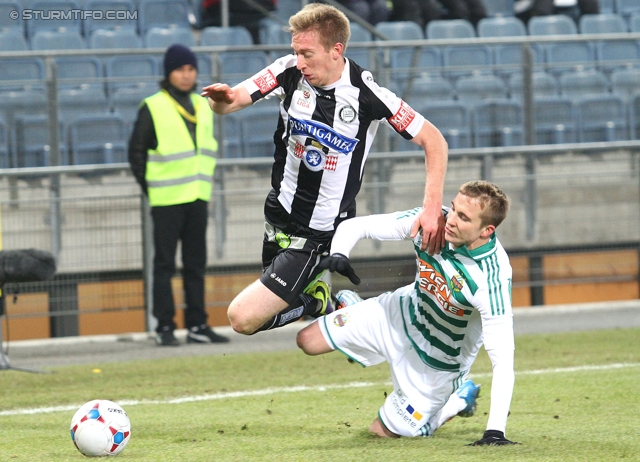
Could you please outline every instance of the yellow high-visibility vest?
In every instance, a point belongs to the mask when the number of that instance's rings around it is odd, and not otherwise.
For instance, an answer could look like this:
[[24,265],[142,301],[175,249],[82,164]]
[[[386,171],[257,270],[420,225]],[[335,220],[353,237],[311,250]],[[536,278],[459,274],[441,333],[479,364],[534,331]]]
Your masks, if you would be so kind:
[[158,144],[155,150],[149,150],[145,178],[147,182],[149,202],[151,206],[166,206],[192,202],[199,199],[209,201],[211,196],[213,177],[216,161],[215,154],[218,148],[217,142],[213,135],[213,115],[206,99],[196,94],[190,95],[195,110],[196,124],[196,148],[185,122],[176,107],[177,102],[165,91],[160,91],[144,100],[149,110],[153,120]]

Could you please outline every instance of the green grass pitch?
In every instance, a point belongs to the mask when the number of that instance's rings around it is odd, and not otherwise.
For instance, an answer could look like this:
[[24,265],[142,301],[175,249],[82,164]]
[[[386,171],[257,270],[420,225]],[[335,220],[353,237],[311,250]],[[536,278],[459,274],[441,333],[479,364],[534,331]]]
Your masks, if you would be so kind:
[[522,444],[509,447],[469,447],[465,445],[481,437],[486,424],[490,392],[490,362],[482,350],[471,374],[483,387],[476,415],[468,419],[455,418],[430,438],[384,440],[371,437],[366,431],[390,387],[387,365],[365,368],[348,363],[339,352],[319,357],[308,357],[298,351],[185,358],[139,362],[125,362],[54,368],[54,374],[44,375],[7,371],[0,372],[0,461],[78,461],[87,460],[74,448],[69,435],[69,422],[77,407],[93,398],[109,399],[122,405],[132,421],[132,438],[118,461],[376,461],[417,460],[440,461],[591,461],[640,460],[640,400],[638,394],[640,379],[640,329],[618,329],[565,334],[517,336],[516,383],[506,436]]

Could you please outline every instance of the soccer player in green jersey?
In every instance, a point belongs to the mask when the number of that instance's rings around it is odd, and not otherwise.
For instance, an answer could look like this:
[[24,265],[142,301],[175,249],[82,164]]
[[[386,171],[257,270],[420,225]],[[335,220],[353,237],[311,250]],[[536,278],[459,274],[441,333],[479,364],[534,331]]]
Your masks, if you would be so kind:
[[[346,307],[319,319],[300,331],[297,338],[298,345],[306,354],[317,355],[339,350],[355,362],[368,366],[387,361],[390,365],[393,389],[368,430],[381,437],[429,436],[455,415],[468,416],[473,414],[480,387],[466,377],[482,343],[493,365],[490,414],[484,436],[472,444],[514,444],[504,437],[514,383],[514,344],[511,287],[512,269],[507,255],[494,232],[507,215],[510,199],[495,185],[485,181],[471,181],[461,186],[450,207],[442,207],[446,217],[445,237],[447,244],[439,254],[431,255],[421,249],[421,235],[417,235],[413,240],[417,263],[415,282],[399,289]],[[331,255],[323,264],[330,269],[358,280],[349,262],[349,253],[360,238],[387,240],[411,239],[411,231],[420,208],[409,211],[353,218],[339,225],[331,246]]]

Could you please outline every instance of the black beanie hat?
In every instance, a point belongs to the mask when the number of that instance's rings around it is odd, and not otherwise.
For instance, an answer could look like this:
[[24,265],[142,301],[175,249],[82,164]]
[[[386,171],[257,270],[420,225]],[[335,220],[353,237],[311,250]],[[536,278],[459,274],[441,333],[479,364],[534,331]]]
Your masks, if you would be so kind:
[[194,53],[188,48],[179,44],[172,44],[167,50],[164,57],[164,74],[167,79],[172,71],[185,65],[192,65],[197,69],[197,59]]

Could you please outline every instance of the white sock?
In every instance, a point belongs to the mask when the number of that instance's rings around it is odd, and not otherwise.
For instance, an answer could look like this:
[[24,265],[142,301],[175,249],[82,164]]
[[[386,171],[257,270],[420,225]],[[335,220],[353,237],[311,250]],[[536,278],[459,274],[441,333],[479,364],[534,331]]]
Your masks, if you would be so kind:
[[430,419],[431,433],[432,434],[440,427],[455,416],[467,406],[466,401],[458,396],[455,392],[449,398],[443,408]]

